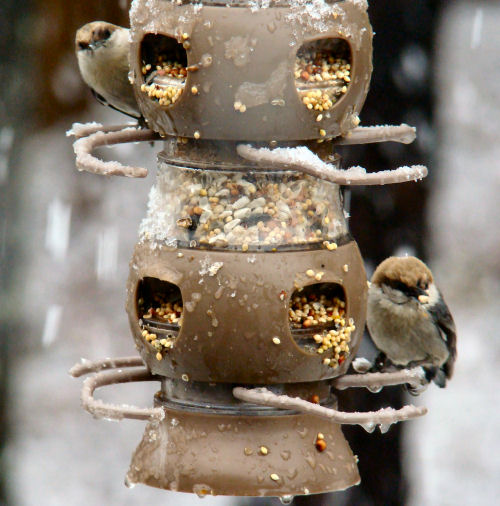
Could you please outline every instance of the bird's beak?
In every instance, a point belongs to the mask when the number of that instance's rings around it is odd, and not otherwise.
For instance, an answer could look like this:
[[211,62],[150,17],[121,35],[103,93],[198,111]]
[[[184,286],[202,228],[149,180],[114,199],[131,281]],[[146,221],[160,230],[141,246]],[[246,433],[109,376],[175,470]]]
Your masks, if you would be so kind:
[[429,302],[429,294],[428,290],[424,290],[420,288],[417,287],[416,289],[418,294],[418,301],[423,304],[425,304]]

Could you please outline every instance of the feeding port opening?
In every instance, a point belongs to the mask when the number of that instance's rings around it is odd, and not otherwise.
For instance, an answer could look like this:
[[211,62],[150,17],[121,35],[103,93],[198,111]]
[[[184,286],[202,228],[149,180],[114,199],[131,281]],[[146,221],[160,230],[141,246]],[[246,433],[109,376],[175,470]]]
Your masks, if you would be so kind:
[[136,293],[136,309],[142,330],[142,335],[145,341],[150,344],[162,358],[162,354],[172,347],[180,329],[182,322],[183,301],[179,287],[172,283],[151,277],[145,277],[139,282]]
[[187,76],[187,54],[183,44],[179,43],[176,39],[165,35],[157,34],[146,34],[143,39],[141,45],[141,69],[143,80],[140,90],[153,100],[164,106],[173,105],[180,97],[184,89]]
[[296,87],[302,102],[308,109],[316,113],[322,113],[331,109],[347,92],[351,81],[352,61],[351,48],[346,40],[338,38],[330,38],[316,40],[303,44],[297,51],[294,71]]
[[339,283],[316,283],[294,291],[289,302],[289,318],[291,333],[297,345],[307,352],[322,355],[324,364],[334,368],[338,367],[343,363],[350,353],[349,344],[351,340],[351,335],[355,328],[353,319],[347,317],[347,304],[344,289]]

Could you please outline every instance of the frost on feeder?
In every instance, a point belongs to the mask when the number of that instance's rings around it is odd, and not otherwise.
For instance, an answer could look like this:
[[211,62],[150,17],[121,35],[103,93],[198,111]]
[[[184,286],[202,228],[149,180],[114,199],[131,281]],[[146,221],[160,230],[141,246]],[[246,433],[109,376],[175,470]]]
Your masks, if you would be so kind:
[[[337,410],[336,390],[359,387],[379,389],[386,385],[409,384],[416,387],[426,383],[419,370],[345,375],[360,345],[365,323],[367,286],[362,258],[345,221],[340,185],[372,185],[411,181],[425,177],[428,171],[422,165],[370,174],[358,167],[342,170],[335,145],[390,141],[410,143],[416,134],[409,125],[359,128],[359,115],[367,93],[371,74],[371,30],[364,0],[245,2],[173,2],[161,0],[134,0],[131,9],[130,78],[139,107],[150,130],[127,126],[77,125],[72,131],[78,168],[101,174],[145,177],[147,169],[100,161],[91,154],[95,147],[122,142],[164,140],[163,150],[158,156],[157,181],[150,193],[147,215],[141,224],[127,286],[127,312],[139,357],[80,363],[71,370],[75,376],[91,373],[82,390],[83,407],[98,417],[148,419],[144,437],[132,459],[126,482],[204,495],[280,496],[287,502],[291,496],[341,490],[360,482],[355,458],[342,434],[341,424],[360,424],[369,431],[378,426],[384,431],[393,423],[423,415],[426,408],[383,409],[377,412],[345,413]],[[161,387],[150,409],[106,405],[92,397],[96,387],[131,381],[160,381]]]

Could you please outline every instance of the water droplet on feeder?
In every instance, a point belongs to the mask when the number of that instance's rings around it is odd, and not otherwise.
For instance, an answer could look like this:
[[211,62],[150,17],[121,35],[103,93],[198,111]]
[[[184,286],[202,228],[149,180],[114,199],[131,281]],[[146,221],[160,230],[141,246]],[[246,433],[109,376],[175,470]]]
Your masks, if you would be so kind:
[[311,454],[308,454],[305,459],[306,461],[310,466],[313,470],[314,470],[316,466],[316,462],[314,458]]
[[383,434],[387,433],[390,428],[392,424],[391,423],[387,423],[385,424],[380,424],[379,427],[381,433]]
[[376,385],[372,385],[367,387],[370,392],[375,393],[379,393],[383,388],[382,386]]
[[290,495],[285,495],[280,497],[280,502],[283,504],[290,504],[293,502],[294,498],[294,496]]
[[291,452],[287,450],[280,452],[280,454],[281,458],[286,461],[290,459],[291,456]]
[[213,495],[212,489],[208,485],[202,484],[195,484],[193,487],[193,493],[194,493],[200,498],[204,498],[208,495]]
[[361,424],[361,425],[368,433],[372,433],[375,430],[376,426],[373,422],[367,422],[369,423]]

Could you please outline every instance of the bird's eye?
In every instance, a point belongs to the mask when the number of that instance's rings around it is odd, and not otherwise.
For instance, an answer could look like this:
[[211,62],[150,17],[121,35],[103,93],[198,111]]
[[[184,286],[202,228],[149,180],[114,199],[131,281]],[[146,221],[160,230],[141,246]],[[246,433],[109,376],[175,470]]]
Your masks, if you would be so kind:
[[429,286],[428,282],[424,280],[420,280],[418,284],[421,289],[426,290],[427,290]]
[[111,33],[111,31],[107,28],[98,28],[94,33],[94,37],[93,37],[96,42],[101,42],[105,41],[110,37]]
[[78,47],[80,50],[84,50],[89,48],[89,44],[86,42],[81,41],[79,42],[78,43]]

